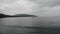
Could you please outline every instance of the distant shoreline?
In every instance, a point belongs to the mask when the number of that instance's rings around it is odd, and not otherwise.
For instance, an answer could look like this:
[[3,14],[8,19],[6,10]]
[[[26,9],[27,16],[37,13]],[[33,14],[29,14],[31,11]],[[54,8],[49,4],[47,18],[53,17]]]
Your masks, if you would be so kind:
[[12,17],[38,17],[34,15],[23,14],[13,15],[14,16],[9,15],[5,15],[0,13],[0,18]]

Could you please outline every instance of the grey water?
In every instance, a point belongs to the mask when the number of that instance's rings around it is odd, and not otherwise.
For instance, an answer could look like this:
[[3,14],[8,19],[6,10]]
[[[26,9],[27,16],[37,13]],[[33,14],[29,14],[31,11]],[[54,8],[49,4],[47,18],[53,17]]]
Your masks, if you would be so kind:
[[52,28],[48,28],[38,27],[32,27],[34,26],[33,19],[32,17],[15,17],[11,18],[0,18],[0,34],[59,34],[60,32],[59,33],[60,29],[60,28],[56,29]]

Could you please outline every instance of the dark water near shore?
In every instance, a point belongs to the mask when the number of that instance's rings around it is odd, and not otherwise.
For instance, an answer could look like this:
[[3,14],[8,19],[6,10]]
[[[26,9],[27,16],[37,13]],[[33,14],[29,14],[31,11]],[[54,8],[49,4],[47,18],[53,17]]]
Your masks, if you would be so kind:
[[0,34],[60,34],[60,28],[52,28],[46,27],[48,28],[44,27],[32,27],[33,25],[32,20],[34,19],[30,18],[0,18]]

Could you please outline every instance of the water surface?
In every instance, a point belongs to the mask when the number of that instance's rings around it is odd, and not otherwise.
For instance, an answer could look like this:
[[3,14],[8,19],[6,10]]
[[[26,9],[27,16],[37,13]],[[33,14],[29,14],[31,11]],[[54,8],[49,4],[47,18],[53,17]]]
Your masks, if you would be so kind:
[[[51,28],[39,27],[33,27],[35,24],[33,23],[33,19],[30,17],[14,17],[16,18],[12,17],[14,18],[0,18],[0,34],[59,34],[60,32],[59,33],[60,29],[60,28]],[[37,26],[38,25],[36,25],[36,26]]]

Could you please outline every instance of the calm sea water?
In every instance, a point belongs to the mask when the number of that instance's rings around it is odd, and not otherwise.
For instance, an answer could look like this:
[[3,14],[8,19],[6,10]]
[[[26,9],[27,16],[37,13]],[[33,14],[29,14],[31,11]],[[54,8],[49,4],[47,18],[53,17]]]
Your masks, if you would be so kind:
[[45,28],[37,27],[32,27],[34,26],[32,22],[34,20],[30,17],[16,17],[14,18],[0,18],[0,34],[58,34],[60,30],[58,29],[57,29],[51,28],[53,29],[49,28]]
[[32,18],[30,17],[22,17],[18,18],[20,17],[17,17],[13,18],[0,18],[0,34],[40,34],[39,30],[38,32],[39,28],[35,28],[31,27],[32,25]]

